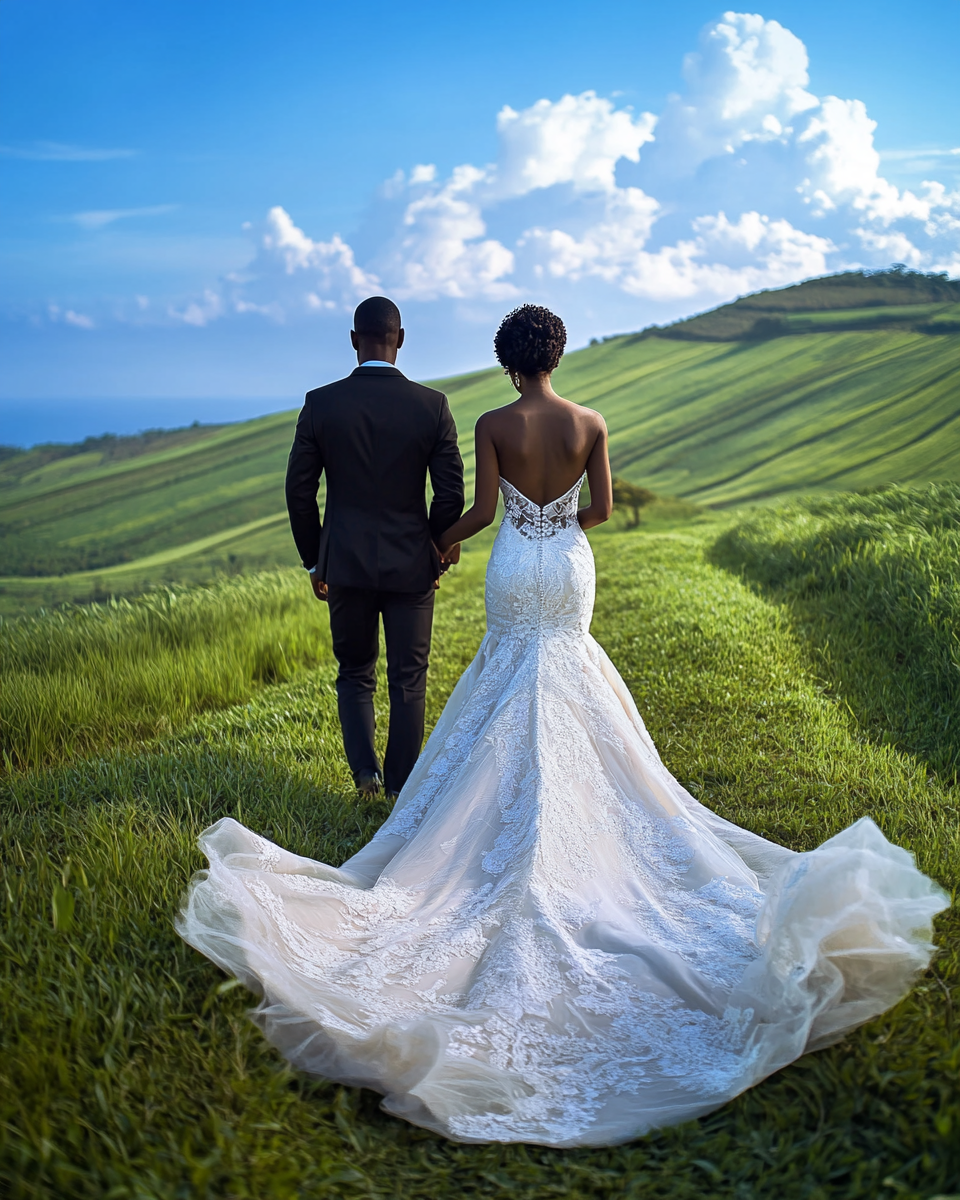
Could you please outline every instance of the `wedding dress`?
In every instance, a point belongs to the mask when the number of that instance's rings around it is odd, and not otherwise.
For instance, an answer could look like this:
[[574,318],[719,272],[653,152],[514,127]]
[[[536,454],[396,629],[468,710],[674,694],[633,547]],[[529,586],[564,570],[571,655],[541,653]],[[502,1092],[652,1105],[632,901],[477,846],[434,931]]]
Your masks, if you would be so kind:
[[473,662],[459,681],[391,815],[373,839],[339,869],[289,853],[227,817],[201,835],[210,868],[192,883],[177,929],[187,941],[263,997],[252,1016],[267,1037],[297,1069],[383,1092],[385,1110],[460,1141],[518,1141],[560,1146],[610,1144],[708,1112],[805,1052],[826,1045],[896,1003],[931,957],[930,923],[946,896],[866,817],[810,853],[794,853],[731,824],[697,802],[667,771],[620,676],[589,632],[596,585],[592,552],[576,518],[580,484],[541,509],[502,480],[505,513],[486,572],[487,633]]

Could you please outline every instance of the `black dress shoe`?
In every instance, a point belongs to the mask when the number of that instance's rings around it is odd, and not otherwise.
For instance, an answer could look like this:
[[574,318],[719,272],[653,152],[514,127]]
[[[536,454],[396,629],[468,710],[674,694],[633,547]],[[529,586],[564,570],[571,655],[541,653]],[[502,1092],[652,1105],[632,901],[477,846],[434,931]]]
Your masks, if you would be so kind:
[[385,799],[391,803],[395,803],[399,796],[399,792],[393,791],[385,791]]
[[380,793],[382,786],[382,781],[379,772],[375,771],[361,771],[354,774],[355,783],[358,793],[367,796],[374,796]]

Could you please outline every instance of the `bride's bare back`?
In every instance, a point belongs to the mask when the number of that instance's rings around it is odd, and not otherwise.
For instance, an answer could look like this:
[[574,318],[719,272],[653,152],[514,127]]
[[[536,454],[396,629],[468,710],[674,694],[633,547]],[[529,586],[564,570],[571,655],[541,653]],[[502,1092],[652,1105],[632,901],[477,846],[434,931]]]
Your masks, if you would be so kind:
[[535,504],[542,506],[567,492],[582,476],[598,443],[605,449],[605,426],[599,414],[571,403],[557,396],[523,396],[512,404],[484,415],[481,436],[492,444],[497,459],[498,473]]
[[501,475],[529,500],[542,507],[569,491],[586,470],[592,502],[578,513],[581,526],[586,529],[607,521],[612,510],[612,484],[607,451],[607,430],[602,417],[594,411],[569,402],[554,392],[548,375],[520,378],[521,396],[513,403],[482,415],[476,426],[476,478],[474,506],[440,539],[440,550],[446,552],[451,546],[474,535],[494,520]]

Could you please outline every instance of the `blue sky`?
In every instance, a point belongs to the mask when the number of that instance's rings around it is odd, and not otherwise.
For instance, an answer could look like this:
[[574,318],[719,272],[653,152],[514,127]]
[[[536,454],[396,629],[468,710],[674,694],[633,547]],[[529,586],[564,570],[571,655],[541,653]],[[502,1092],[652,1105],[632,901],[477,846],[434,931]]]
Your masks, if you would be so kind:
[[0,352],[0,442],[235,416],[294,403],[306,388],[349,369],[348,314],[365,293],[382,290],[399,298],[410,340],[401,365],[420,378],[486,365],[498,316],[524,299],[552,304],[566,318],[573,346],[594,336],[676,318],[752,290],[854,265],[879,266],[895,261],[960,275],[960,152],[960,86],[956,69],[960,4],[773,3],[739,13],[704,4],[540,3],[357,5],[295,2],[5,0],[0,6]]

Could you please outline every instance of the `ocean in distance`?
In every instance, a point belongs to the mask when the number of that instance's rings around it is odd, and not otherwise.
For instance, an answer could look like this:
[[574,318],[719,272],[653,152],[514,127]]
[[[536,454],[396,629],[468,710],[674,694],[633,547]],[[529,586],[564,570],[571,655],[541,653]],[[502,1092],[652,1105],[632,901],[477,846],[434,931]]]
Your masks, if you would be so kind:
[[215,424],[246,420],[273,412],[298,408],[302,402],[301,395],[280,397],[202,398],[164,398],[0,399],[0,444],[25,448],[45,442],[71,443],[106,434],[127,435],[158,428],[179,428],[194,423]]

